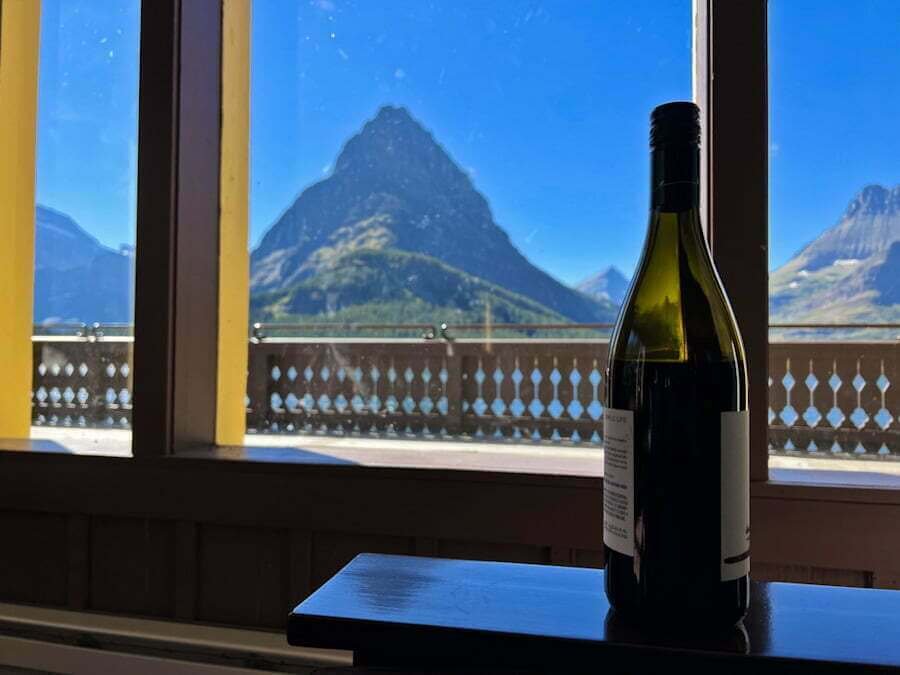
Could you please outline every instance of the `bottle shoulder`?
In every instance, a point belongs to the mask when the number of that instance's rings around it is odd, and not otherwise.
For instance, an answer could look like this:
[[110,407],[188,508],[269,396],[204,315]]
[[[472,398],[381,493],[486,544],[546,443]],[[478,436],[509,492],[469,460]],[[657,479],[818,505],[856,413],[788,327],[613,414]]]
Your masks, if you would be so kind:
[[[727,312],[714,312],[719,316],[711,318],[701,313],[694,319],[688,307],[679,312],[686,322],[693,321],[697,323],[681,332],[657,312],[647,312],[625,311],[618,323],[610,342],[610,359],[623,360],[668,362],[679,363],[705,361],[719,361],[723,362],[744,361],[744,350],[739,334],[729,325],[731,317]],[[671,311],[664,307],[663,312]]]
[[654,217],[638,270],[620,313],[610,344],[610,359],[673,362],[726,361],[744,363],[744,354],[740,334],[725,292],[700,231],[699,222],[685,224],[681,219],[696,218],[695,214],[658,214]]

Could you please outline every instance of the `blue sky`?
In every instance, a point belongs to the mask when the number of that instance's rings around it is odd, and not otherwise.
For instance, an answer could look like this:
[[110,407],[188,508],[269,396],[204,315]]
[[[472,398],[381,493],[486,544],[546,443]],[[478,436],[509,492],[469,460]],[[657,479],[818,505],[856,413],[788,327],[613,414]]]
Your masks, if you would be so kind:
[[[344,142],[385,103],[405,105],[439,140],[489,200],[496,220],[530,259],[564,281],[573,282],[612,262],[628,273],[636,262],[647,224],[647,114],[660,101],[690,98],[691,0],[648,0],[625,2],[482,0],[255,0],[253,54],[251,244],[303,188],[325,176]],[[868,183],[900,184],[900,131],[894,117],[900,106],[900,1],[772,0],[770,4],[771,195],[772,263],[776,265],[837,220],[856,191]],[[134,242],[139,14],[138,0],[43,0],[37,189],[38,201],[72,214],[81,225],[109,246]]]
[[301,188],[323,177],[344,142],[385,103],[405,105],[472,177],[476,187],[488,198],[496,220],[528,258],[566,282],[574,282],[611,262],[628,269],[637,258],[646,227],[648,114],[657,102],[691,97],[691,0],[632,2],[484,0],[423,1],[270,0],[254,3],[252,216],[254,242]]
[[108,245],[116,247],[121,243],[134,244],[135,233],[139,40],[139,3],[135,0],[43,0],[42,7],[39,83],[36,194],[38,203],[56,208],[69,214],[89,232]]
[[800,246],[837,221],[856,192],[867,184],[880,183],[889,186],[900,184],[900,126],[897,121],[900,99],[900,5],[896,0],[771,0],[769,4],[770,140],[770,259],[774,266],[788,259]]

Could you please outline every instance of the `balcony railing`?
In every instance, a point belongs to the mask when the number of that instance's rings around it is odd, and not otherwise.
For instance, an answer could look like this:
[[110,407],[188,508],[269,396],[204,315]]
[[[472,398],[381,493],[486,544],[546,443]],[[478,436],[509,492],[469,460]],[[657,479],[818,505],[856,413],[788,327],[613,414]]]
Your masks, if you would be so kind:
[[97,337],[96,333],[82,335],[42,335],[33,337],[32,423],[36,425],[89,427],[130,428],[132,406],[132,368],[133,338],[128,336]]
[[[601,444],[604,379],[608,343],[602,335],[609,325],[574,326],[577,337],[495,337],[523,331],[541,335],[573,326],[491,326],[491,338],[454,338],[484,326],[403,326],[412,337],[278,337],[278,327],[257,326],[250,341],[246,407],[248,433],[294,433],[400,437],[466,438],[546,443]],[[898,340],[873,341],[810,341],[772,342],[769,357],[769,437],[771,453],[900,459],[900,431],[895,423]],[[95,327],[75,335],[34,336],[33,422],[37,425],[129,428],[132,408],[131,338]],[[333,334],[399,329],[395,326],[322,326],[313,328]]]

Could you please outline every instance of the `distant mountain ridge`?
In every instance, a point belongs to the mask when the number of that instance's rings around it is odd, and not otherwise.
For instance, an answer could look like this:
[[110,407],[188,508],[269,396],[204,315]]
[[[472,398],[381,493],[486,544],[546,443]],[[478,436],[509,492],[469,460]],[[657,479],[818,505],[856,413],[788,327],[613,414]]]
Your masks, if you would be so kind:
[[863,188],[851,201],[839,222],[801,249],[788,264],[802,264],[803,268],[812,271],[831,264],[840,259],[865,259],[885,253],[892,243],[900,238],[900,185],[890,189],[880,185],[870,185]]
[[773,322],[871,323],[900,321],[900,245],[900,186],[889,188],[879,185],[869,185],[862,189],[851,201],[839,221],[798,252],[793,258],[770,274],[770,317]]
[[618,307],[623,303],[631,281],[617,268],[611,265],[597,273],[584,279],[576,285],[576,289],[591,296],[608,299]]
[[[570,289],[529,262],[511,243],[507,234],[494,222],[486,200],[440,146],[404,109],[386,107],[344,146],[331,176],[305,189],[269,230],[251,256],[251,314],[255,320],[302,320],[364,322],[463,322],[526,323],[612,320],[630,282],[617,268],[609,266]],[[770,319],[774,322],[900,322],[900,187],[868,185],[853,198],[839,220],[770,275]],[[65,213],[43,205],[36,206],[34,321],[125,322],[132,321],[134,249],[106,247]]]
[[[434,265],[447,266],[457,271],[455,278],[473,277],[486,283],[481,289],[491,295],[501,288],[540,306],[540,314],[560,320],[589,322],[611,320],[616,310],[610,301],[592,298],[566,286],[528,261],[511,242],[507,233],[494,222],[487,200],[475,189],[471,181],[430,134],[403,108],[385,106],[342,148],[331,175],[304,190],[269,229],[251,256],[251,293],[255,297],[279,291],[285,294],[304,292],[318,275],[325,275],[335,284],[348,257],[360,251],[400,251],[430,258]],[[373,298],[367,289],[355,294],[346,288],[324,314],[332,314],[359,303],[386,302],[394,299],[386,295]],[[432,298],[439,319],[443,310],[452,313],[470,304],[451,288]],[[381,266],[382,274],[404,274],[409,267],[393,264],[384,256],[368,255],[369,264]],[[411,287],[413,294],[422,285],[399,277],[383,288]],[[303,301],[280,298],[278,307],[300,307]],[[275,311],[256,301],[254,311],[263,313]]]
[[[891,323],[900,321],[900,185],[890,188],[879,185],[868,185],[852,198],[839,220],[802,248],[786,263],[770,273],[770,320],[774,323]],[[605,297],[620,305],[630,282],[615,267],[608,267],[578,283],[577,289],[597,297]]]
[[35,211],[35,258],[34,323],[70,322],[101,323],[128,322],[132,321],[134,252],[126,248],[117,251],[104,245],[78,225],[72,217],[57,210],[38,204]]

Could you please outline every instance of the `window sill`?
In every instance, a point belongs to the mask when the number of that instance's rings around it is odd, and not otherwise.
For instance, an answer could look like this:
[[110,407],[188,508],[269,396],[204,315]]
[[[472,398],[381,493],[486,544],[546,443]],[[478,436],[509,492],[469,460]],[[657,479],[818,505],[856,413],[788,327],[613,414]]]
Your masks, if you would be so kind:
[[[464,440],[457,441],[325,436],[246,435],[244,446],[206,447],[189,450],[159,460],[206,461],[243,467],[252,471],[317,470],[353,471],[374,477],[413,472],[435,480],[457,477],[492,480],[511,479],[571,481],[582,487],[596,485],[603,475],[603,453],[596,447]],[[752,485],[753,497],[900,504],[900,462],[849,459],[774,457],[769,458],[770,480]],[[127,431],[54,428],[37,428],[32,439],[0,441],[2,451],[122,458],[131,458],[131,433]]]
[[800,489],[813,490],[831,490],[839,497],[842,490],[845,494],[863,492],[870,494],[866,501],[900,503],[900,462],[893,460],[875,460],[835,459],[827,457],[783,457],[771,456],[769,460],[769,481],[759,487],[765,495]]
[[449,470],[601,478],[603,474],[603,452],[598,448],[560,445],[462,440],[458,441],[325,436],[315,437],[264,436],[247,435],[243,447],[226,447],[182,453],[182,457],[207,456],[212,452],[217,459],[252,461],[352,465],[376,468]]
[[172,461],[212,463],[222,470],[258,473],[352,473],[359,476],[393,478],[413,474],[420,479],[554,484],[558,486],[599,487],[603,469],[603,453],[595,447],[581,448],[563,445],[516,444],[486,441],[459,441],[323,436],[246,435],[244,446],[198,447],[169,456],[132,460],[130,432],[119,430],[99,430],[43,427],[29,440],[0,439],[0,454],[11,453],[88,457],[123,460],[144,466],[164,466],[172,469]]
[[3,439],[0,445],[4,450],[9,450],[94,456],[117,457],[132,457],[131,446],[132,434],[130,430],[118,429],[92,429],[34,426],[31,430],[31,439]]

